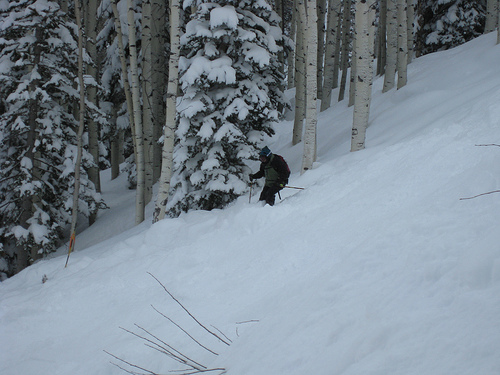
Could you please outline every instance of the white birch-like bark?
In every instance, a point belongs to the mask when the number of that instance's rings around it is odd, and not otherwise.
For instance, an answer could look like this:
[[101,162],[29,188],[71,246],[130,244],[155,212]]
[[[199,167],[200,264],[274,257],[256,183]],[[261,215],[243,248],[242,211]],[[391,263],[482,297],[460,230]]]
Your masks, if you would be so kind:
[[67,266],[70,254],[75,245],[76,229],[78,213],[78,208],[80,184],[80,172],[82,156],[82,138],[84,129],[85,109],[85,89],[83,75],[83,31],[81,5],[79,0],[75,0],[75,16],[78,29],[78,75],[80,99],[79,102],[79,126],[77,134],[77,156],[75,164],[75,171],[74,175],[75,181],[74,186],[72,210],[70,234],[71,240],[65,267]]
[[303,129],[303,125],[305,117],[306,83],[306,48],[305,36],[306,22],[305,5],[304,0],[296,0],[296,28],[295,61],[295,86],[296,90],[295,101],[295,112],[294,125],[292,137],[292,144],[295,145],[302,141]]
[[408,27],[407,18],[407,11],[406,0],[397,0],[397,11],[398,33],[398,42],[397,65],[398,80],[397,83],[397,89],[404,87],[407,83],[407,74],[408,52],[407,45],[408,41],[407,34]]
[[355,97],[355,90],[356,92],[355,86],[357,74],[356,70],[357,70],[357,56],[356,44],[357,42],[355,37],[354,36],[352,43],[351,61],[350,74],[349,98],[348,103],[348,107],[350,107],[354,105]]
[[322,91],[324,75],[325,45],[325,36],[326,6],[326,0],[316,0],[317,6],[317,52],[317,97],[320,98],[322,97]]
[[341,1],[339,0],[330,0],[329,4],[326,37],[325,61],[324,76],[324,81],[322,91],[320,112],[329,108],[331,104],[331,92],[334,87],[335,71],[339,67],[334,65],[338,58],[337,42],[338,24]]
[[338,102],[344,100],[347,79],[349,58],[349,45],[351,37],[350,35],[351,17],[351,0],[344,0],[343,14],[342,31],[343,36],[342,41],[342,45],[341,60],[340,67],[342,71],[341,80],[339,91]]
[[396,0],[387,0],[387,57],[386,64],[384,81],[383,92],[387,92],[395,86],[395,79],[397,63],[397,52],[398,48],[397,45],[398,41],[397,12],[397,5]]
[[127,16],[128,21],[129,41],[130,69],[133,113],[134,117],[135,135],[137,150],[136,157],[137,184],[136,191],[136,214],[135,221],[136,225],[144,221],[145,211],[145,167],[144,148],[141,105],[140,104],[140,87],[137,56],[136,34],[135,19],[134,2],[131,0],[127,0],[128,10]]
[[335,45],[335,57],[334,68],[333,89],[338,88],[339,83],[340,63],[341,52],[342,44],[342,18],[340,12],[340,7],[337,19],[337,27],[336,36],[337,34]]
[[171,0],[170,11],[170,41],[171,47],[169,65],[169,77],[167,91],[166,114],[166,120],[164,134],[164,139],[162,157],[162,166],[159,184],[159,188],[153,218],[153,223],[162,220],[165,216],[166,208],[170,187],[170,182],[172,174],[173,163],[174,136],[176,125],[176,104],[178,85],[178,69],[180,50],[180,14],[181,8],[180,0]]
[[407,64],[410,64],[412,62],[414,53],[414,44],[415,32],[414,28],[415,24],[415,7],[416,5],[415,0],[408,0],[407,13],[407,41],[408,39],[407,46],[408,53],[407,56]]
[[351,146],[351,151],[357,151],[365,148],[365,140],[366,130],[368,126],[370,107],[373,76],[374,46],[374,21],[375,15],[374,4],[375,0],[361,0],[356,2],[356,16],[355,20],[356,40],[356,69],[357,75],[355,85],[355,96]]
[[153,177],[153,123],[152,100],[153,95],[152,84],[152,50],[151,46],[152,42],[151,28],[152,22],[152,9],[151,0],[142,0],[142,38],[141,42],[142,62],[142,110],[144,146],[145,183],[144,190],[144,200],[146,205],[150,202],[152,197]]
[[317,70],[317,52],[318,47],[317,24],[318,21],[316,7],[316,0],[306,0],[305,4],[306,22],[306,33],[305,43],[307,47],[306,58],[306,120],[304,140],[304,149],[302,163],[301,174],[313,167],[313,164],[316,159],[317,139],[316,140],[317,117],[317,78],[316,74]]

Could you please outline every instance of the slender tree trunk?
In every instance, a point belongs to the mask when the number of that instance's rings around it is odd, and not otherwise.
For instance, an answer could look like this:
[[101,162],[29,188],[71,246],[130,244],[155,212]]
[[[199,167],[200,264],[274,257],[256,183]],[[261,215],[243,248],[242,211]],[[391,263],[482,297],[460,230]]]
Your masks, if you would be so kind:
[[66,265],[67,266],[70,254],[73,250],[75,245],[76,230],[78,210],[80,183],[80,172],[82,156],[82,138],[84,129],[85,111],[85,89],[83,75],[83,31],[81,5],[79,0],[75,0],[75,14],[78,30],[78,74],[80,98],[79,105],[79,126],[77,136],[77,158],[75,164],[75,170],[74,177],[75,181],[74,186],[72,210],[72,216],[70,234],[71,238]]
[[414,53],[414,37],[415,33],[414,31],[415,11],[415,0],[408,0],[407,21],[408,28],[407,32],[407,36],[408,40],[407,45],[408,52],[407,57],[407,64],[410,64],[412,62]]
[[[29,103],[28,123],[29,129],[27,135],[26,151],[24,158],[28,159],[31,165],[31,179],[34,180],[36,175],[35,170],[35,157],[34,150],[37,137],[37,121],[39,106],[39,98],[34,94],[39,83],[37,80],[31,80],[29,87],[30,96]],[[29,246],[21,246],[17,245],[15,250],[16,254],[16,263],[14,267],[14,272],[18,273],[30,265],[30,261],[35,260],[30,258],[37,249],[36,245],[30,252]],[[21,198],[21,206],[22,210],[19,219],[20,224],[24,229],[28,229],[30,225],[28,220],[32,217],[34,210],[34,195],[30,194],[24,194]],[[42,29],[37,26],[33,32],[36,41],[33,53],[33,62],[32,69],[37,69],[40,62],[41,56]]]
[[350,107],[354,105],[355,97],[355,93],[356,89],[355,88],[357,73],[357,63],[358,61],[356,45],[357,41],[356,38],[353,38],[352,45],[351,60],[350,77],[349,96],[348,107]]
[[398,0],[397,7],[398,35],[398,45],[397,64],[398,80],[397,85],[397,89],[404,87],[407,83],[407,76],[408,50],[407,45],[408,41],[407,34],[408,27],[407,16],[407,11],[406,0]]
[[398,41],[397,12],[397,5],[396,0],[387,0],[387,61],[386,65],[384,81],[383,92],[386,92],[393,88],[395,84],[395,78],[397,62],[397,52],[398,48],[397,45]]
[[349,59],[349,45],[351,37],[350,35],[351,17],[351,0],[344,0],[343,14],[343,18],[342,35],[343,33],[342,41],[341,66],[342,72],[338,101],[344,100],[347,79]]
[[318,39],[317,32],[317,21],[316,0],[306,0],[305,4],[306,28],[306,36],[305,40],[306,50],[306,121],[304,141],[304,149],[302,163],[301,174],[310,169],[312,169],[316,157],[317,140],[316,138],[317,116],[317,78],[316,74],[317,70],[317,43]]
[[296,90],[295,101],[295,116],[292,140],[292,144],[295,145],[302,141],[303,128],[303,124],[305,116],[306,84],[306,62],[305,64],[306,56],[305,36],[306,22],[305,7],[304,0],[296,0],[296,32],[295,71],[295,86]]
[[145,211],[145,163],[144,148],[141,105],[140,104],[140,87],[138,67],[137,56],[136,33],[134,4],[132,0],[127,0],[128,6],[128,23],[131,78],[132,102],[134,118],[136,144],[137,148],[136,158],[137,181],[136,194],[136,216],[135,223],[138,224],[144,221]]
[[165,112],[164,97],[167,85],[167,73],[165,68],[167,63],[165,56],[166,28],[166,11],[168,2],[160,0],[152,0],[152,19],[153,23],[152,28],[152,77],[153,92],[152,101],[153,123],[153,180],[155,183],[159,179],[161,172],[162,147],[158,141],[162,135],[165,122]]
[[[285,35],[284,30],[283,6],[283,0],[275,0],[275,9],[276,13],[280,16],[280,20],[279,24],[282,34]],[[283,77],[285,77],[285,57],[284,48],[278,52],[278,59],[280,63],[280,67],[279,70]],[[286,88],[286,84],[284,80],[280,80],[279,86],[281,91],[284,92]],[[284,109],[281,104],[278,112],[283,113]]]
[[[333,74],[334,74],[333,83],[333,89],[338,88],[339,83],[340,63],[341,52],[342,44],[342,18],[340,12],[340,7],[337,19],[337,29],[336,33],[335,52],[335,58]],[[339,0],[340,4],[343,0]]]
[[113,102],[111,117],[111,125],[114,130],[114,134],[111,140],[110,158],[111,170],[111,180],[115,179],[119,176],[120,172],[120,165],[123,157],[121,153],[123,140],[123,131],[117,127],[117,120],[116,122],[118,112],[117,105]]
[[331,104],[331,94],[334,84],[335,75],[334,72],[339,67],[334,65],[339,51],[336,48],[339,15],[340,11],[340,0],[330,0],[328,13],[327,30],[324,77],[323,91],[320,111],[323,111],[329,108]]
[[377,75],[382,75],[385,73],[386,57],[387,52],[386,47],[387,40],[386,36],[387,34],[387,0],[380,0],[379,21],[378,31],[377,48]]
[[[88,0],[82,6],[87,9],[85,13],[86,36],[86,50],[89,54],[93,64],[86,64],[86,73],[98,82],[97,66],[95,65],[98,59],[96,46],[97,30],[97,0]],[[89,153],[92,155],[95,165],[89,168],[88,172],[88,176],[95,186],[96,192],[101,192],[99,166],[100,153],[99,152],[99,128],[96,122],[90,118],[87,120],[88,136],[88,141]],[[98,107],[97,89],[94,85],[90,85],[87,90],[87,99]],[[89,214],[89,226],[95,222],[97,215],[97,211]]]
[[499,11],[498,6],[499,8],[499,1],[497,0],[487,0],[487,7],[486,18],[484,34],[494,31],[498,24]]
[[355,95],[354,112],[351,145],[351,151],[357,151],[365,148],[365,136],[368,125],[370,108],[373,73],[373,67],[374,53],[373,49],[374,43],[374,0],[369,0],[365,1],[358,1],[356,4],[356,18],[355,22],[356,36],[356,61],[356,71],[357,73]]
[[324,75],[325,45],[325,30],[326,8],[326,0],[316,0],[317,6],[317,46],[317,73],[317,97],[322,99],[322,91]]
[[[296,48],[288,54],[288,83],[287,85],[288,89],[295,87],[295,83],[296,79],[295,74]],[[296,17],[297,19],[296,11],[295,0],[294,0],[292,8],[292,18],[290,28],[290,38],[292,38],[296,47],[297,36]]]
[[153,176],[153,123],[152,100],[153,95],[152,84],[152,37],[151,33],[152,15],[152,9],[151,0],[142,0],[142,39],[141,43],[142,55],[142,101],[143,109],[142,113],[143,117],[144,153],[145,175],[144,198],[146,206],[152,199]]
[[500,44],[500,0],[497,0],[497,44]]
[[118,44],[118,51],[120,59],[121,65],[123,86],[126,99],[127,106],[127,110],[132,137],[132,141],[134,146],[134,150],[135,160],[137,160],[137,155],[136,134],[134,122],[133,110],[132,97],[128,76],[127,60],[123,43],[123,33],[122,33],[120,17],[117,7],[116,0],[111,0],[112,9],[113,11]]
[[180,0],[171,0],[170,13],[170,41],[171,45],[169,67],[169,78],[167,90],[166,119],[162,159],[162,167],[159,185],[159,189],[153,218],[153,222],[157,222],[165,217],[166,206],[170,188],[170,182],[172,174],[173,164],[174,134],[176,127],[176,103],[178,87],[178,69],[180,50],[180,18],[181,8]]

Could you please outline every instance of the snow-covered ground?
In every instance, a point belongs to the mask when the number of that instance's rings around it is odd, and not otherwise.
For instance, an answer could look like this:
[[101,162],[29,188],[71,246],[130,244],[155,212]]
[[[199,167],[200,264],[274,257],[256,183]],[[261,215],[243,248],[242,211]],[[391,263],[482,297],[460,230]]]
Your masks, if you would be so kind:
[[[144,329],[209,368],[221,367],[234,375],[496,375],[500,374],[500,198],[499,192],[470,199],[465,198],[500,189],[500,147],[479,145],[500,144],[500,45],[495,45],[495,35],[490,34],[457,48],[419,58],[410,65],[408,86],[382,95],[382,78],[375,81],[370,126],[364,151],[349,153],[352,110],[343,101],[319,116],[319,157],[314,169],[300,176],[302,145],[290,146],[292,122],[279,123],[277,136],[268,144],[272,150],[285,156],[293,170],[290,185],[307,188],[302,191],[286,189],[281,196],[287,198],[272,208],[242,198],[226,210],[189,213],[178,218],[134,227],[134,192],[126,190],[123,178],[112,182],[104,175],[104,196],[111,208],[101,214],[96,224],[79,235],[67,269],[64,248],[57,257],[41,261],[0,285],[0,375],[112,375],[124,373],[110,361],[139,373],[146,372],[119,362],[104,351],[161,375],[183,367],[119,327],[152,339]],[[203,325],[217,333],[216,327],[233,342],[228,347],[196,324],[150,274],[154,275]],[[218,356],[205,351],[151,306],[175,321]]]

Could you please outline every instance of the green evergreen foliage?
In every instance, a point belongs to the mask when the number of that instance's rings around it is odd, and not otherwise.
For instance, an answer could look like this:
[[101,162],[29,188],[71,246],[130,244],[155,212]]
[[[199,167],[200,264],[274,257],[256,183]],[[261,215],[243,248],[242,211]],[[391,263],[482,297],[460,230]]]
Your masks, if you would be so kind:
[[195,13],[186,27],[186,32],[181,39],[180,81],[182,95],[178,103],[179,124],[176,134],[177,138],[174,154],[174,173],[171,183],[173,188],[169,204],[169,214],[175,216],[184,211],[195,209],[209,210],[224,207],[246,192],[249,172],[246,162],[255,157],[257,149],[265,136],[275,134],[271,124],[279,119],[279,107],[284,106],[283,97],[278,84],[284,79],[279,68],[278,53],[283,50],[284,37],[279,26],[279,18],[266,1],[219,1],[212,2],[198,1]]
[[[37,258],[56,249],[70,220],[74,179],[74,165],[77,153],[76,142],[76,131],[78,124],[73,114],[78,98],[77,83],[77,45],[76,26],[54,1],[22,0],[15,2],[2,1],[0,5],[0,97],[1,103],[0,124],[0,240],[4,272],[9,274],[19,271]],[[101,200],[82,167],[82,176],[79,207],[82,214],[89,215],[98,210]],[[83,163],[85,168],[93,164],[92,157],[84,151]],[[19,264],[19,258],[26,258],[27,264]]]

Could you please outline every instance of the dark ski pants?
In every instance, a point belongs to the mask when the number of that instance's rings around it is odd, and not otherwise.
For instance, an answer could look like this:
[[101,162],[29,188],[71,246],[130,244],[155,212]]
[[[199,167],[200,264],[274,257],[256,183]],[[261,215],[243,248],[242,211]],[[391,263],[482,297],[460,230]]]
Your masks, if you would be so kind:
[[260,196],[259,201],[264,201],[271,206],[273,206],[275,202],[275,194],[279,192],[281,190],[279,187],[275,186],[264,186]]

